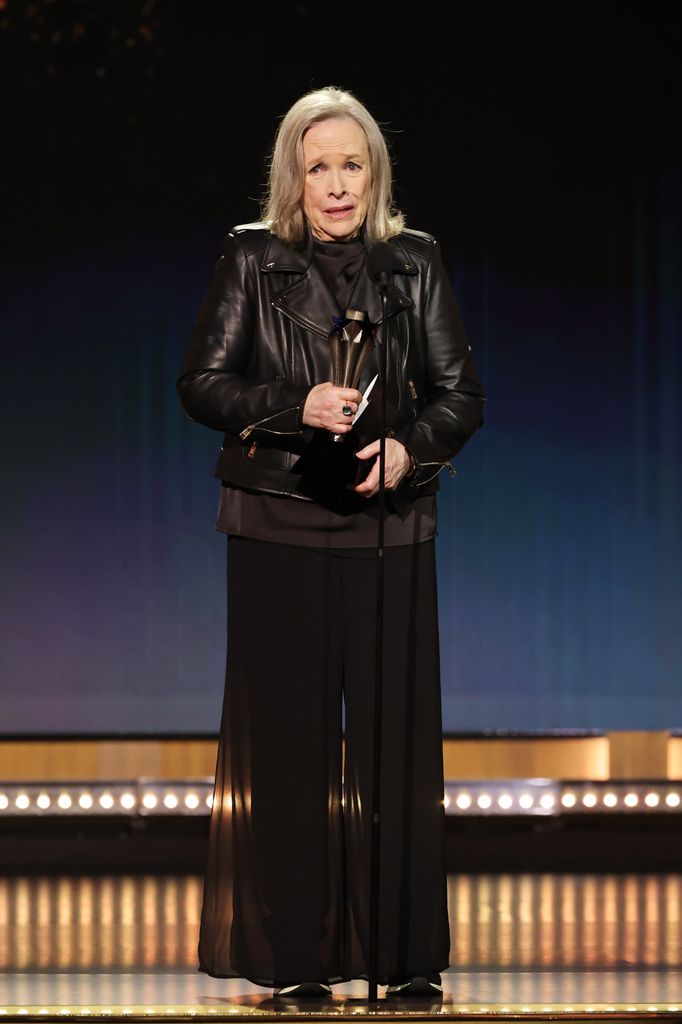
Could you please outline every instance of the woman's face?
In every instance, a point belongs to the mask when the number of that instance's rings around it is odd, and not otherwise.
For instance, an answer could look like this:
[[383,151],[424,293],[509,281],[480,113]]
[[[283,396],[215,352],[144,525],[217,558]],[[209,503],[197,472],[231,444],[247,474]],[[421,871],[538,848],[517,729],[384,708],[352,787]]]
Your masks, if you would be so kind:
[[368,148],[365,133],[359,124],[351,118],[334,117],[313,124],[303,136],[303,147],[305,182],[302,200],[304,212],[316,237],[325,241],[343,241],[357,235],[366,216],[370,194],[371,179]]

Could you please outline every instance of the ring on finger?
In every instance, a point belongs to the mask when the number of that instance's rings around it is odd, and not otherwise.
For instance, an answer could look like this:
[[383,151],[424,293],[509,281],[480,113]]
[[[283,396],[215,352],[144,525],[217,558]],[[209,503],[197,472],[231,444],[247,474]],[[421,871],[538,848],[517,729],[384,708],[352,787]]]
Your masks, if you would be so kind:
[[344,404],[342,408],[343,415],[348,416],[352,415],[352,407],[348,404]]

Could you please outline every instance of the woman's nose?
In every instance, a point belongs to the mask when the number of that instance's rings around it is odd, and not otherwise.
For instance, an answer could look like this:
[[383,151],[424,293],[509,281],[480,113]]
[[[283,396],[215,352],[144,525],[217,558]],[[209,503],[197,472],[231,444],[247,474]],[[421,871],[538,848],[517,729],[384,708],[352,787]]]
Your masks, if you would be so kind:
[[341,170],[335,170],[331,172],[330,188],[330,192],[336,196],[344,194],[346,190],[343,176]]

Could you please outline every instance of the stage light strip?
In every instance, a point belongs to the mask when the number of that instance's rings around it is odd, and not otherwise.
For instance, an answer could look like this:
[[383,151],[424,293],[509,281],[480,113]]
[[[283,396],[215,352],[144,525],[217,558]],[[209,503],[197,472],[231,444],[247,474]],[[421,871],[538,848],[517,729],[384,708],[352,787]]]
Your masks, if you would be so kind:
[[[457,816],[507,816],[532,815],[549,816],[599,814],[679,814],[682,809],[682,782],[671,783],[656,781],[621,782],[567,781],[548,779],[503,779],[499,780],[450,780],[446,782],[443,802],[447,814]],[[0,816],[93,816],[120,815],[145,817],[168,816],[200,816],[210,814],[213,800],[213,777],[199,779],[169,780],[146,778],[103,783],[77,782],[46,784],[31,781],[0,784]]]
[[447,815],[486,816],[533,815],[552,816],[584,814],[679,813],[682,807],[682,784],[648,781],[624,782],[566,781],[547,779],[510,779],[512,780],[458,781],[446,781],[444,802]]
[[210,814],[213,796],[213,778],[170,781],[144,778],[136,780],[101,783],[78,782],[54,784],[45,784],[33,782],[0,784],[0,816],[111,816],[116,815],[141,816],[193,816]]

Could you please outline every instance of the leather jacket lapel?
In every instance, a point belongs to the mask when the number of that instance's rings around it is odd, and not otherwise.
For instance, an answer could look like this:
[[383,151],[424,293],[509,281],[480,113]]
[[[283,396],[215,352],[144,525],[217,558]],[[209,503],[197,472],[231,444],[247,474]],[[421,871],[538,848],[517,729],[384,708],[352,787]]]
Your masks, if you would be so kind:
[[[356,280],[350,303],[350,308],[366,311],[372,324],[379,324],[383,321],[381,300],[377,286],[370,278],[367,272],[363,269]],[[391,318],[397,314],[413,307],[415,302],[392,282],[388,286],[387,318]]]
[[[417,270],[407,252],[399,241],[393,239],[388,242],[396,251],[398,268],[389,284],[387,295],[387,319],[414,306],[413,300],[399,287],[400,277],[396,283],[395,274],[413,276],[417,274]],[[371,278],[364,268],[356,281],[351,300],[351,308],[366,310],[372,323],[379,324],[383,321],[381,300],[377,284]],[[372,247],[363,225],[362,236],[367,255]]]
[[[293,249],[272,236],[265,251],[261,265],[262,273],[285,273],[293,275],[290,281],[272,297],[272,304],[279,312],[326,339],[332,327],[331,318],[335,313],[336,305],[323,274],[314,262],[312,235],[308,226],[303,248]],[[350,302],[352,308],[367,311],[371,323],[382,323],[381,301],[377,287],[363,268],[357,277]],[[388,290],[387,317],[392,317],[414,306],[413,300],[391,281]],[[391,243],[397,250],[403,270],[397,274],[413,275],[418,272],[401,243],[395,240]],[[363,229],[363,240],[368,251],[371,247]]]

